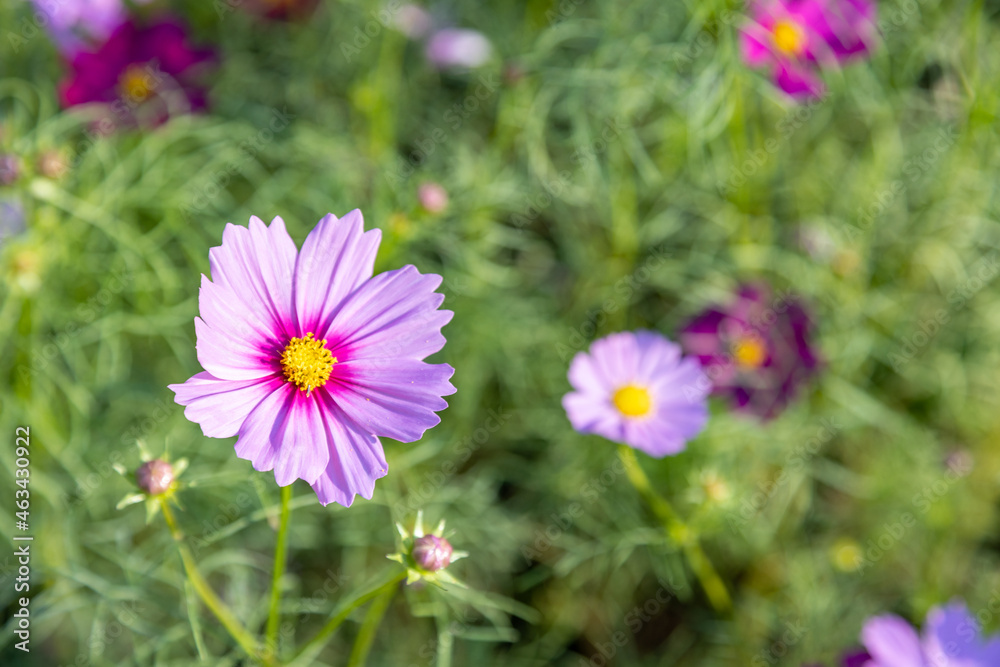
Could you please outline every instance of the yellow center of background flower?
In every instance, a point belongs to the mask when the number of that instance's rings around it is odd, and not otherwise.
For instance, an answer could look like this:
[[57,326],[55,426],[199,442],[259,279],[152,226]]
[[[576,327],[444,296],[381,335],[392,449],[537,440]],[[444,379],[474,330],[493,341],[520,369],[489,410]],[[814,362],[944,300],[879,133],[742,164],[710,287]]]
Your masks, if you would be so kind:
[[292,337],[281,355],[281,363],[283,374],[288,381],[293,383],[301,390],[311,391],[311,389],[324,386],[329,378],[333,365],[337,360],[325,346],[327,340],[315,340],[311,331],[303,338]]
[[119,83],[122,95],[134,101],[140,102],[149,97],[153,90],[153,86],[150,84],[151,78],[143,67],[136,65],[130,65],[121,76]]
[[781,20],[776,22],[773,28],[773,40],[776,47],[781,51],[789,55],[798,55],[803,52],[805,45],[805,33],[798,25],[793,22],[785,20]]
[[628,385],[616,391],[613,398],[613,401],[617,409],[626,417],[637,417],[645,415],[651,410],[651,401],[649,393],[646,389],[632,385]]
[[740,339],[732,345],[733,356],[737,364],[742,367],[749,368],[758,368],[763,364],[767,356],[767,351],[766,347],[762,341],[756,338],[750,337]]

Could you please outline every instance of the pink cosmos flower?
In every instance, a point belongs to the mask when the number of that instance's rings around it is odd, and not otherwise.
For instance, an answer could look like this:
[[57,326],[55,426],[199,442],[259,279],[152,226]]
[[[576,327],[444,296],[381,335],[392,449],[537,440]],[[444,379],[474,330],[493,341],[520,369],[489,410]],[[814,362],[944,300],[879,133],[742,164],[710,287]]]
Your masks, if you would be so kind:
[[653,331],[640,331],[613,334],[594,342],[588,353],[580,352],[572,360],[568,378],[574,390],[563,397],[563,405],[574,429],[583,433],[593,433],[640,450],[654,457],[677,454],[685,449],[686,442],[702,430],[708,417],[706,397],[712,386],[695,358],[681,358],[681,347]]
[[341,219],[329,214],[319,221],[298,252],[279,216],[268,226],[253,216],[248,227],[226,225],[222,245],[209,251],[212,279],[203,276],[199,299],[200,317],[195,319],[198,359],[205,370],[181,384],[171,386],[188,419],[200,424],[206,437],[239,437],[234,450],[260,471],[273,470],[280,487],[302,478],[312,485],[323,505],[333,502],[350,507],[356,493],[370,500],[376,480],[388,472],[379,436],[412,443],[441,420],[435,413],[448,406],[442,397],[456,392],[449,380],[455,370],[447,364],[428,364],[422,360],[443,347],[445,340],[440,330],[452,317],[452,312],[438,309],[445,297],[435,292],[442,277],[418,272],[412,265],[372,276],[380,236],[379,229],[365,232],[361,211],[354,210]]
[[163,20],[142,28],[130,21],[119,26],[95,52],[81,51],[74,56],[70,64],[73,73],[60,84],[60,97],[64,107],[90,103],[106,103],[118,117],[119,124],[125,124],[144,114],[162,122],[171,110],[200,110],[206,106],[206,97],[203,89],[195,83],[199,70],[213,61],[215,55],[209,50],[195,50],[189,46],[186,32],[182,25],[171,20]]
[[712,381],[715,393],[726,395],[737,410],[754,414],[764,419],[771,419],[781,413],[802,387],[819,371],[821,362],[813,341],[815,325],[805,308],[790,294],[775,297],[766,285],[741,285],[730,304],[722,306],[711,306],[700,313],[682,328],[679,337],[685,351],[699,359]]
[[875,6],[870,0],[757,0],[751,4],[749,20],[740,28],[741,53],[744,61],[752,67],[769,69],[777,86],[793,97],[814,98],[823,95],[824,85],[817,72],[817,66],[835,65],[869,53],[876,39]]

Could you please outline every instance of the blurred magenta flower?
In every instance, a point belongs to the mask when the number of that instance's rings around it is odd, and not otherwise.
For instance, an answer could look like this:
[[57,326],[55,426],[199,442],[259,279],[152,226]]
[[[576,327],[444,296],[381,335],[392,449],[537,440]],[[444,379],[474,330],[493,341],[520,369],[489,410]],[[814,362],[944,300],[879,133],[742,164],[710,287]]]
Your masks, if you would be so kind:
[[213,51],[192,49],[183,26],[171,20],[162,20],[149,26],[141,27],[130,21],[120,25],[96,52],[77,52],[70,64],[72,72],[60,85],[60,97],[64,107],[93,103],[108,104],[116,115],[117,125],[130,124],[142,113],[160,123],[172,112],[202,110],[206,105],[205,92],[195,81],[203,68],[214,60]]
[[[104,41],[128,17],[128,9],[124,0],[31,0],[37,12],[47,17],[43,24],[59,51],[69,57],[81,49]],[[134,0],[135,4],[146,4],[151,0]]]
[[447,208],[449,201],[448,194],[444,187],[437,183],[431,182],[421,184],[418,188],[418,199],[422,207],[427,211],[431,213],[439,213],[443,211]]
[[578,352],[571,363],[568,376],[574,390],[563,397],[563,406],[574,429],[580,432],[597,434],[615,442],[626,444],[655,457],[677,454],[685,449],[686,442],[702,430],[708,419],[706,396],[712,386],[695,359],[681,357],[681,347],[653,331],[639,331],[613,334],[594,342],[588,353]]
[[440,330],[452,317],[452,312],[438,309],[445,297],[435,292],[442,277],[418,272],[412,265],[372,277],[380,231],[365,231],[361,212],[356,209],[339,220],[331,214],[319,221],[298,252],[280,216],[267,227],[258,217],[251,217],[249,228],[228,224],[221,245],[209,251],[212,281],[203,275],[199,299],[200,317],[195,319],[198,358],[204,370],[180,385],[170,385],[189,420],[200,424],[205,436],[221,438],[239,435],[235,452],[260,471],[273,470],[280,487],[302,478],[312,485],[323,505],[334,502],[350,507],[356,494],[371,499],[376,480],[388,472],[379,436],[412,443],[441,420],[435,413],[448,406],[442,397],[456,392],[449,380],[455,370],[445,364],[429,365],[422,360],[443,347],[445,340]]
[[470,69],[478,67],[486,63],[492,54],[492,47],[490,41],[480,32],[468,29],[446,28],[434,33],[430,38],[425,49],[425,54],[431,65],[438,69]]
[[875,4],[869,0],[756,0],[751,5],[748,19],[740,29],[741,50],[744,61],[752,67],[769,69],[776,85],[791,96],[801,98],[822,97],[824,86],[818,72],[818,66],[832,66],[869,53],[874,44],[877,33],[875,22]]
[[1000,663],[1000,634],[989,638],[981,637],[981,625],[960,600],[943,607],[932,608],[928,613],[922,637],[903,619],[892,614],[875,617],[867,621],[862,630],[862,641],[872,659],[864,667],[997,667]]
[[781,412],[798,390],[799,386],[817,372],[820,362],[812,343],[812,322],[804,309],[789,295],[774,299],[767,287],[744,284],[738,291],[734,301],[727,307],[709,307],[681,329],[680,341],[686,352],[697,356],[714,386],[714,393],[728,395],[736,408],[769,419]]

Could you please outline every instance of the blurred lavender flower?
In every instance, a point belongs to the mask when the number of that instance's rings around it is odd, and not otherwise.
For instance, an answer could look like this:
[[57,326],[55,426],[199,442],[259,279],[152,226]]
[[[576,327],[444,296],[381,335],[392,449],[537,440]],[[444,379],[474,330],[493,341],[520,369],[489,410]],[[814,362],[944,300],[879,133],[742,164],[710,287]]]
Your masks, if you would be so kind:
[[588,352],[578,352],[571,363],[568,378],[574,390],[563,397],[563,406],[574,429],[582,433],[594,433],[615,442],[623,443],[655,457],[677,454],[685,449],[686,443],[703,429],[708,418],[706,397],[710,384],[696,361],[690,358],[682,358],[680,346],[651,331],[617,333],[595,341]]
[[1,247],[7,238],[18,235],[26,229],[26,222],[24,206],[19,199],[14,198],[0,200],[0,245]]
[[714,386],[714,393],[728,395],[736,409],[752,413],[764,419],[772,418],[781,412],[803,383],[816,373],[820,363],[818,356],[812,345],[812,321],[802,307],[786,296],[769,305],[770,290],[762,286],[743,285],[738,291],[734,302],[725,307],[709,307],[681,329],[680,341],[685,350],[699,358]]
[[468,29],[446,28],[434,33],[426,45],[425,54],[431,65],[438,69],[469,69],[479,67],[488,61],[492,53],[492,47],[490,41],[480,32]]
[[976,618],[971,615],[963,602],[955,601],[943,607],[932,608],[928,613],[922,637],[903,619],[891,614],[875,617],[867,621],[862,630],[862,641],[872,658],[864,667],[997,667],[1000,663],[1000,634],[989,638],[981,636],[981,627]]
[[[121,0],[31,0],[37,11],[48,18],[44,24],[58,50],[69,58],[80,50],[103,41],[121,24],[126,20],[128,13],[126,3]],[[134,0],[135,4],[145,4],[151,0]]]

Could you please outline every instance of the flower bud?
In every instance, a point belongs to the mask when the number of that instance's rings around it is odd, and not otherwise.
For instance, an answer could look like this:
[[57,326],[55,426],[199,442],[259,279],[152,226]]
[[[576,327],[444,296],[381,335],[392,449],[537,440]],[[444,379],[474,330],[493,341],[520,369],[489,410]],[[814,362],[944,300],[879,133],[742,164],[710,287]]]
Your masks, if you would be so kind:
[[64,155],[60,152],[55,150],[49,150],[42,153],[38,159],[38,171],[46,177],[55,180],[61,178],[68,171],[68,162]]
[[492,53],[492,47],[490,41],[480,32],[467,29],[446,28],[435,33],[430,39],[425,48],[425,54],[431,65],[440,70],[451,69],[469,69],[479,67],[488,61]]
[[20,160],[16,155],[8,154],[0,154],[0,185],[11,185],[20,177]]
[[447,539],[431,534],[415,538],[412,554],[414,560],[418,566],[427,571],[433,572],[443,569],[448,566],[452,559],[453,548]]
[[422,207],[430,213],[439,213],[447,208],[449,201],[448,195],[444,187],[437,183],[430,182],[421,184],[418,189],[418,199]]
[[159,495],[169,490],[174,480],[174,471],[172,465],[158,458],[147,462],[140,466],[136,472],[136,481],[141,490],[150,495]]

